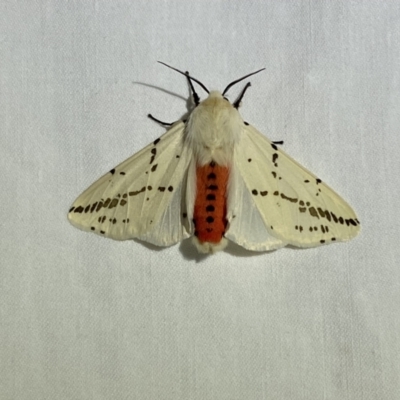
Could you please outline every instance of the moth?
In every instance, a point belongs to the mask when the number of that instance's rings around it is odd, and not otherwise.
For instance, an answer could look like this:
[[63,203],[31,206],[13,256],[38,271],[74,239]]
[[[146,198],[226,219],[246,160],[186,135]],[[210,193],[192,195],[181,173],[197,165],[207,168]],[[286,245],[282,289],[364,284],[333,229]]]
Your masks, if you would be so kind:
[[[201,82],[190,75],[162,63],[185,76],[191,89],[194,106],[187,120],[180,120],[172,124],[168,131],[152,143],[114,168],[93,184],[76,199],[69,211],[69,220],[75,227],[117,240],[138,239],[160,246],[169,246],[190,237],[200,253],[213,253],[224,248],[230,240],[249,250],[262,251],[277,249],[287,245],[299,247],[312,247],[351,239],[359,233],[360,223],[351,207],[337,194],[316,176],[295,161],[278,147],[278,142],[271,142],[240,116],[238,109],[250,82],[246,84],[237,100],[231,103],[225,95],[232,86],[261,71],[256,71],[230,83],[223,92],[209,91]],[[202,102],[194,88],[194,82],[209,94]],[[157,122],[167,125],[156,119],[148,115]]]

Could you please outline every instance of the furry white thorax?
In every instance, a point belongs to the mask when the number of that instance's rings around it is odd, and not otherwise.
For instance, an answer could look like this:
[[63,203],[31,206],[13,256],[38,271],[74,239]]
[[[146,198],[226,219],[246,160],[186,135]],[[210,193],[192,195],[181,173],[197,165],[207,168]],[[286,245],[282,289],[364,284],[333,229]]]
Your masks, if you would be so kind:
[[231,165],[234,147],[239,141],[243,126],[243,121],[237,109],[217,91],[211,91],[208,97],[197,106],[190,115],[187,127],[187,139],[194,153],[198,165],[202,166],[213,161],[220,165],[227,166]]

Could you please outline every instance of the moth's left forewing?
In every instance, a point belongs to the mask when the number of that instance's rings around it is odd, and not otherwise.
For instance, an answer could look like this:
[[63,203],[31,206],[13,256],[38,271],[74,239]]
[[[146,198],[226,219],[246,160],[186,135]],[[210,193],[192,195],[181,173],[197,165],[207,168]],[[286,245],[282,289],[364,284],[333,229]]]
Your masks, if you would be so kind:
[[290,157],[274,144],[267,139],[253,127],[249,125],[244,127],[239,146],[240,150],[235,153],[234,164],[242,178],[248,191],[251,195],[268,233],[286,243],[300,247],[310,247],[338,241],[348,240],[356,236],[360,229],[359,222],[355,213],[345,201],[322,181]]

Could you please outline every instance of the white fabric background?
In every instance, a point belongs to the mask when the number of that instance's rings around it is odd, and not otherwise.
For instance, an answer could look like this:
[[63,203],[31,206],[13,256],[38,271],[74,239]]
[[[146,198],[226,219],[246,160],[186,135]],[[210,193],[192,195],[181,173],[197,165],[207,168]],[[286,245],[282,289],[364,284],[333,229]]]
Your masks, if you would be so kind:
[[[400,5],[398,1],[133,1],[0,1],[0,225],[1,229],[0,308],[0,399],[196,399],[201,400],[286,399],[400,399],[400,382],[399,152],[400,138]],[[354,206],[362,223],[362,234],[351,242],[306,250],[283,249],[269,254],[250,254],[234,247],[211,257],[199,257],[189,243],[161,250],[135,242],[115,242],[74,229],[65,216],[73,200],[98,177],[159,136],[165,130],[145,117],[149,111],[162,120],[175,120],[186,112],[187,87],[183,77],[155,62],[159,59],[191,73],[209,87],[222,89],[231,81],[264,66],[267,70],[251,79],[253,84],[243,101],[242,115],[272,140],[284,140],[286,151],[326,181]]]

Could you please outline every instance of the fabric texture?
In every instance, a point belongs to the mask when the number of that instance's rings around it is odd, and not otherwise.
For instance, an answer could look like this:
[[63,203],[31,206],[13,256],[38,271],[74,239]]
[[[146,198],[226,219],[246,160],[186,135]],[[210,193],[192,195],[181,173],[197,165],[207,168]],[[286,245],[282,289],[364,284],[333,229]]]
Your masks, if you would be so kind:
[[[398,1],[175,1],[70,1],[56,0],[0,1],[0,231],[0,398],[9,400],[42,399],[241,400],[245,399],[304,400],[376,400],[400,398],[400,284],[399,218],[400,156],[400,10]],[[73,200],[101,175],[161,135],[165,130],[145,116],[149,113],[162,120],[173,121],[187,113],[188,89],[184,77],[156,63],[157,59],[187,71],[211,89],[223,89],[229,82],[265,66],[267,70],[251,78],[252,86],[246,93],[240,110],[243,117],[272,140],[284,140],[284,150],[323,179],[354,207],[362,224],[361,234],[351,242],[304,250],[288,248],[269,253],[249,253],[235,246],[210,257],[199,256],[189,240],[165,250],[135,241],[117,242],[79,231],[70,225],[65,217]],[[240,93],[240,84],[229,92],[231,100]]]

